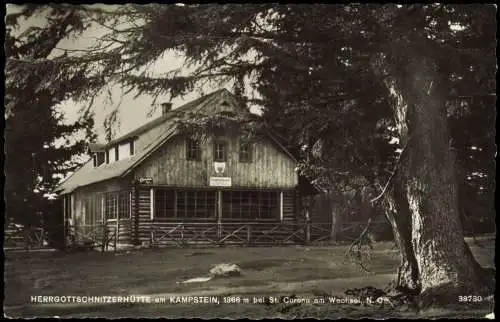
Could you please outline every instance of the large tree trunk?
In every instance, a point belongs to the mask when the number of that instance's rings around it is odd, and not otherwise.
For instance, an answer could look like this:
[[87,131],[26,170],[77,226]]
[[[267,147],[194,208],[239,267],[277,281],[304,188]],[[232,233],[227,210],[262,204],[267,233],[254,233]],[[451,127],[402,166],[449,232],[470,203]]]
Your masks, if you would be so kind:
[[386,212],[386,216],[392,227],[394,239],[400,252],[401,262],[398,268],[397,281],[396,288],[400,291],[407,293],[416,294],[420,293],[421,287],[418,271],[418,267],[411,239],[411,214],[404,193],[404,187],[401,185],[402,181],[397,172],[393,187],[389,193],[387,199],[389,206]]
[[395,110],[396,121],[402,146],[405,146],[397,170],[390,200],[392,208],[388,213],[388,217],[393,227],[395,238],[402,255],[402,261],[397,279],[399,288],[413,291],[431,297],[440,294],[452,296],[471,294],[481,284],[478,272],[480,268],[464,241],[458,206],[458,191],[455,176],[455,156],[450,149],[444,98],[440,92],[438,78],[431,61],[418,57],[413,57],[405,74],[393,84],[393,93],[396,99]]

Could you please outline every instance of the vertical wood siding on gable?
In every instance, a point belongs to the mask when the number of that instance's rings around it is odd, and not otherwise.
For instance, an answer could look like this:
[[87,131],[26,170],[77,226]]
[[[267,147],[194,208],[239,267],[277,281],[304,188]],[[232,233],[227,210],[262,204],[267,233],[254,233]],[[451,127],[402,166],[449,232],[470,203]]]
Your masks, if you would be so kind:
[[[294,161],[287,155],[279,149],[269,140],[263,140],[252,143],[252,162],[239,162],[239,138],[236,135],[216,138],[228,141],[228,159],[226,163],[226,169],[222,176],[232,178],[232,187],[245,188],[294,188],[298,182]],[[209,177],[216,175],[213,163],[213,140],[209,139],[201,144],[201,161],[186,160],[186,142],[185,138],[177,136],[166,143],[135,169],[135,178],[148,177],[153,179],[153,184],[180,187],[208,187]]]

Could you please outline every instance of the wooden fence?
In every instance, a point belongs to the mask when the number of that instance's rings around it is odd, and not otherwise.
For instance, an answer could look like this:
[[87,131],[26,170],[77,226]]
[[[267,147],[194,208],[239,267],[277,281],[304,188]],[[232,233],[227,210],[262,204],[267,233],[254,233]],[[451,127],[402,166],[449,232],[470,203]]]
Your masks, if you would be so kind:
[[[336,227],[334,232],[330,222],[319,222],[303,221],[294,223],[286,222],[273,223],[253,222],[202,223],[198,222],[171,222],[167,225],[154,222],[149,226],[149,240],[146,246],[153,247],[172,246],[176,247],[197,246],[265,246],[308,245],[339,241],[339,231],[354,240],[365,226],[367,222],[354,222],[344,223],[340,229]],[[102,251],[117,250],[121,244],[131,244],[131,221],[113,220],[108,220],[108,222],[91,225],[69,226],[64,227],[64,241],[55,243],[47,232],[61,227],[36,228],[27,232],[22,228],[6,230],[4,245],[10,246],[15,241],[18,247],[23,247],[29,249],[43,248],[48,246],[64,249],[96,249]],[[386,222],[372,222],[372,226],[382,225]]]
[[46,232],[43,228],[39,227],[33,227],[29,229],[25,229],[22,227],[9,227],[4,230],[4,248],[15,248],[38,249],[46,247]]
[[131,229],[129,220],[108,219],[105,223],[100,223],[89,225],[69,226],[66,232],[66,242],[68,247],[82,247],[92,249],[99,249],[102,251],[106,251],[110,249],[116,250],[120,244],[130,244],[130,233]]
[[[182,247],[200,245],[224,246],[229,245],[252,246],[277,246],[297,244],[314,244],[332,241],[337,241],[341,233],[350,232],[351,237],[346,238],[354,240],[357,236],[355,235],[365,227],[366,222],[351,222],[343,224],[341,228],[333,230],[330,222],[316,222],[304,221],[299,223],[266,223],[256,222],[204,223],[185,222],[181,223],[172,223],[168,226],[152,223],[150,227],[149,247],[170,246]],[[372,222],[373,226],[385,224],[385,222]]]
[[113,220],[109,220],[106,224],[101,223],[90,225],[67,226],[61,225],[55,225],[44,227],[34,227],[26,229],[21,226],[15,226],[4,228],[4,248],[9,249],[22,249],[31,250],[47,248],[53,248],[70,250],[71,249],[97,249],[104,251],[111,249],[117,249],[118,245],[129,242],[130,228],[130,222],[124,222]]

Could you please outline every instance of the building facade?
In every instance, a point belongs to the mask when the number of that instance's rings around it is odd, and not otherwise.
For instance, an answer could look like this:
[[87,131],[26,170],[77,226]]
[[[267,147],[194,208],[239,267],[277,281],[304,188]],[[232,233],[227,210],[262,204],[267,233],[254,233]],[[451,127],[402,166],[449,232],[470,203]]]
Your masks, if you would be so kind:
[[226,112],[249,113],[228,90],[220,90],[172,110],[168,105],[163,105],[163,115],[132,132],[105,144],[90,144],[92,158],[56,189],[63,201],[65,223],[69,227],[74,241],[98,240],[105,234],[114,234],[118,243],[133,244],[166,245],[173,244],[262,244],[280,241],[291,242],[306,238],[300,225],[298,194],[298,175],[296,171],[296,159],[271,136],[263,136],[258,139],[249,140],[236,130],[230,130],[208,136],[201,141],[182,134],[178,129],[177,118],[180,112],[202,115],[215,115]]

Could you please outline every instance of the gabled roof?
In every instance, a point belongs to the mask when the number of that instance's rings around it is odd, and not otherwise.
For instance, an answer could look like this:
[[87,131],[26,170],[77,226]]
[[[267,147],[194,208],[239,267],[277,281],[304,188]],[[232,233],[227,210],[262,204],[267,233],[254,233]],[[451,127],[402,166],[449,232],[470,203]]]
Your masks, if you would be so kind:
[[124,140],[136,137],[158,126],[163,124],[168,121],[181,112],[188,112],[197,110],[201,107],[205,106],[210,100],[217,96],[223,96],[226,91],[229,95],[233,95],[225,89],[221,89],[211,93],[189,102],[176,108],[162,116],[157,118],[130,132],[110,141],[107,145],[109,146],[117,143]]
[[[180,112],[194,112],[215,113],[222,111],[223,101],[232,102],[233,109],[235,106],[243,113],[249,113],[249,111],[239,105],[234,95],[225,89],[221,89],[187,103],[163,115],[128,133],[105,144],[106,147],[114,146],[120,142],[128,140],[132,138],[136,138],[134,155],[128,158],[95,167],[94,166],[91,158],[79,169],[60,184],[55,190],[56,193],[63,194],[69,193],[80,187],[108,180],[114,178],[124,176],[154,152],[158,147],[176,134],[176,121]],[[294,158],[288,152],[274,140],[290,157]],[[96,146],[102,148],[101,144]]]

